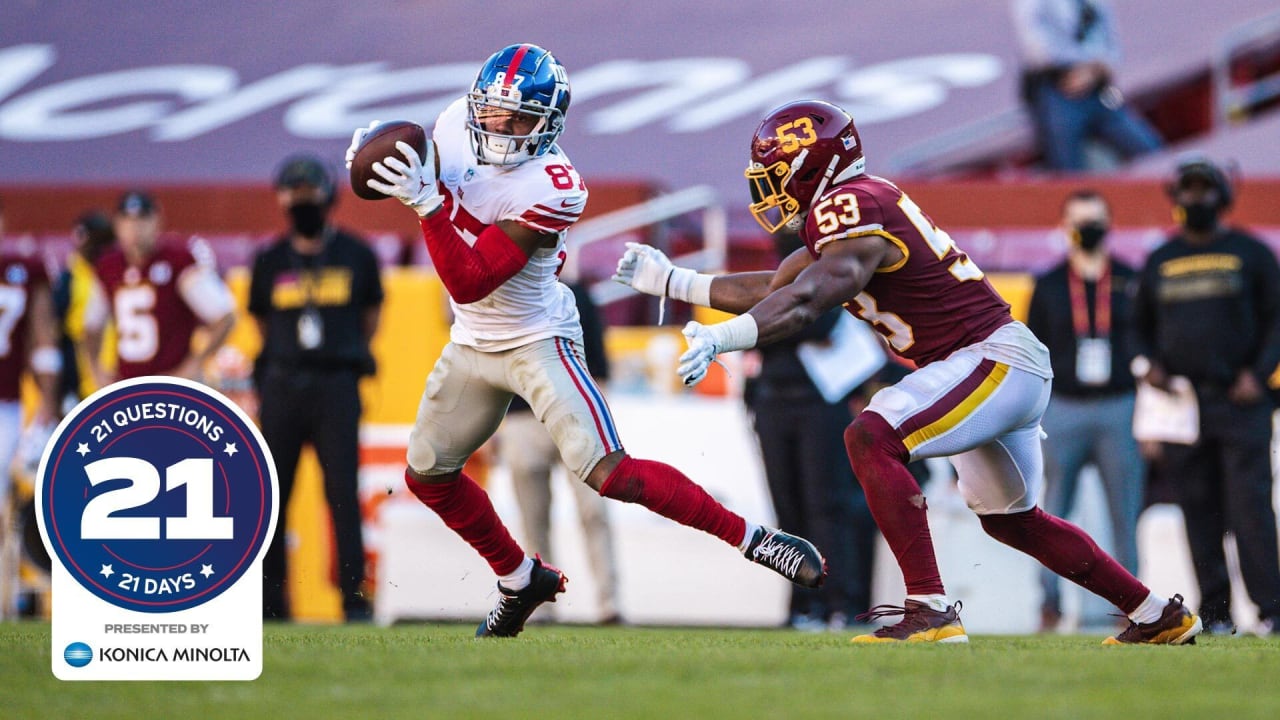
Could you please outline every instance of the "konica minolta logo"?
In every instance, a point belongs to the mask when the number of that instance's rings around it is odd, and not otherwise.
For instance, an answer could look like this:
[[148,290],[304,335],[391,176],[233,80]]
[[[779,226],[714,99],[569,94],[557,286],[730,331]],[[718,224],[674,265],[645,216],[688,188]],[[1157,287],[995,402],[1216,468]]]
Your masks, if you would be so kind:
[[208,648],[196,647],[174,648],[138,647],[99,648],[96,658],[103,663],[140,662],[171,662],[175,663],[190,662],[250,662],[250,656],[244,648],[235,647],[229,648]]
[[92,661],[93,657],[93,652],[91,647],[85,643],[81,642],[73,642],[64,649],[64,659],[67,664],[73,667],[80,668],[84,667]]

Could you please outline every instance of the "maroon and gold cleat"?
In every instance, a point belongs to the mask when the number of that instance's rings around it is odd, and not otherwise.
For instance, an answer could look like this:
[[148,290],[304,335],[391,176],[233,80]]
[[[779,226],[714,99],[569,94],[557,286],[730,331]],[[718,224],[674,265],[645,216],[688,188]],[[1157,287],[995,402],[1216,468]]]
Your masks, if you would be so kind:
[[882,604],[856,617],[859,622],[866,622],[880,618],[901,615],[903,619],[895,624],[882,627],[872,633],[856,636],[850,641],[857,644],[903,642],[967,643],[968,637],[959,618],[960,602],[950,605],[943,611],[936,611],[926,603],[911,599],[906,599],[903,607]]
[[1184,606],[1182,596],[1175,594],[1169,601],[1163,610],[1160,618],[1152,623],[1131,623],[1124,631],[1103,641],[1103,645],[1146,644],[1169,644],[1173,645],[1194,644],[1195,638],[1203,629],[1201,619]]

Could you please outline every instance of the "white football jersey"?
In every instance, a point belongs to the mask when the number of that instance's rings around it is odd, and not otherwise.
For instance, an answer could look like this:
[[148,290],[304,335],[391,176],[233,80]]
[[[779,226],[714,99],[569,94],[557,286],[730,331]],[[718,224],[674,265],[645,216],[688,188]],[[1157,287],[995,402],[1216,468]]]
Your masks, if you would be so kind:
[[472,153],[468,131],[466,101],[464,97],[451,104],[438,118],[432,135],[440,158],[440,178],[449,193],[445,208],[460,236],[471,245],[486,227],[505,220],[513,220],[539,233],[556,233],[560,239],[554,248],[539,248],[519,272],[480,301],[463,305],[449,298],[455,317],[451,332],[451,341],[493,353],[540,339],[563,336],[581,344],[581,326],[572,291],[557,280],[565,257],[565,232],[582,214],[589,193],[566,155],[556,146],[544,155],[514,166],[503,167],[479,164]]

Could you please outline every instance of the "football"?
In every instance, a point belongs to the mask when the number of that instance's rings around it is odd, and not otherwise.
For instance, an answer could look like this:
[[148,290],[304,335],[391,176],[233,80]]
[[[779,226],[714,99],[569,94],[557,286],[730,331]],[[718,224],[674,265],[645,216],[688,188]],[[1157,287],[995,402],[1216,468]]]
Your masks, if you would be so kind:
[[[350,169],[350,181],[352,189],[358,197],[368,200],[382,200],[390,197],[366,185],[369,179],[383,180],[371,170],[373,164],[389,156],[404,157],[396,147],[397,142],[404,141],[417,151],[420,159],[425,160],[427,144],[429,140],[423,126],[409,121],[393,121],[380,124],[366,136],[356,150]],[[439,170],[438,154],[435,162],[437,175]]]

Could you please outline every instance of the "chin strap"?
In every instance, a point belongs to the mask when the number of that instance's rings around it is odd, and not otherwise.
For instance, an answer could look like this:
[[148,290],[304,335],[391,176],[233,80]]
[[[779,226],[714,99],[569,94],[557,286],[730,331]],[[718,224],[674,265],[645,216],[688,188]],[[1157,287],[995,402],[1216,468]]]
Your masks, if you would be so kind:
[[812,208],[812,203],[822,196],[834,173],[835,167],[840,159],[838,155],[833,155],[810,201],[810,205]]

